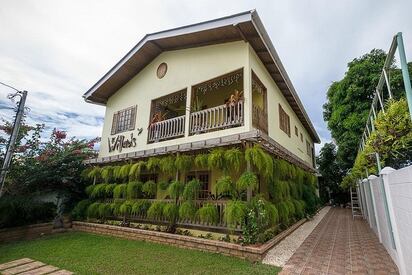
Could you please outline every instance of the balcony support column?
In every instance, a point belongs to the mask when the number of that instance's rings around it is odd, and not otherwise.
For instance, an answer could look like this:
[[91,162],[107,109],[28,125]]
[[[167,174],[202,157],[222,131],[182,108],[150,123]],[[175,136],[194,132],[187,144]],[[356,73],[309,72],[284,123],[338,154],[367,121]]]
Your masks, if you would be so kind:
[[185,135],[183,136],[187,137],[189,136],[190,122],[191,104],[192,91],[191,86],[188,86],[186,90],[187,94],[186,99],[186,103],[185,120]]

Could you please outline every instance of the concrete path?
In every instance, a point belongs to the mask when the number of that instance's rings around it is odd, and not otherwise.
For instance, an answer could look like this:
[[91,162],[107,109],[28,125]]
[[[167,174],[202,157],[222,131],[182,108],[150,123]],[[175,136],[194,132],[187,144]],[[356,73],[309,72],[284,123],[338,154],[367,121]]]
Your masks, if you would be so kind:
[[367,223],[360,218],[353,220],[349,209],[332,208],[288,261],[280,274],[284,275],[287,274],[398,274],[397,268],[393,261]]
[[66,270],[60,269],[56,267],[42,263],[43,262],[36,261],[29,258],[20,259],[5,263],[0,265],[0,274],[5,275],[17,274],[22,275],[38,275],[42,274],[55,275],[70,275],[74,273]]

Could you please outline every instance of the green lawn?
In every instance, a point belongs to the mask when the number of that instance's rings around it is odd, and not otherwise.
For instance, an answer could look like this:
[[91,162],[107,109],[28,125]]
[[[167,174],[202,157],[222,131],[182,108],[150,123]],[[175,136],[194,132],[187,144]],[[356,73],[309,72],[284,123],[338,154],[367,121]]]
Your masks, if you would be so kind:
[[45,237],[31,241],[24,241],[0,245],[0,263],[24,257],[28,257],[49,264],[80,274],[277,274],[281,268],[260,264],[253,264],[247,261],[222,255],[178,248],[170,246],[146,242],[129,240],[77,232],[71,232]]

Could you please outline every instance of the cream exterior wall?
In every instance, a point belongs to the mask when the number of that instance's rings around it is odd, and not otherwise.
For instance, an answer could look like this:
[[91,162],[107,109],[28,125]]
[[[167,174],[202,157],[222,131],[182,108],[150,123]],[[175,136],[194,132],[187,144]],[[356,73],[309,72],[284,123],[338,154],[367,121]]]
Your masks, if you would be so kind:
[[[133,148],[123,148],[122,153],[127,153],[135,151],[155,148],[161,146],[168,146],[197,141],[245,132],[252,130],[251,70],[252,69],[267,89],[268,99],[268,113],[269,135],[283,146],[312,166],[312,158],[306,154],[306,139],[313,145],[313,141],[297,117],[273,80],[253,50],[246,42],[240,41],[221,44],[166,52],[163,52],[130,81],[110,97],[106,105],[105,120],[102,133],[102,140],[98,157],[106,157],[119,154],[119,151],[109,152],[108,147],[108,138],[112,137],[111,130],[113,115],[116,111],[137,105],[137,110],[135,130],[118,134],[129,137],[132,132],[136,138],[137,146]],[[189,119],[186,119],[186,136],[181,138],[147,144],[148,128],[150,117],[151,100],[187,88],[187,107],[190,103],[191,86],[230,72],[243,68],[244,94],[245,102],[244,115],[245,119],[244,126],[197,135],[187,136]],[[279,128],[278,104],[279,102],[290,117],[291,123],[291,138]],[[167,74],[160,80],[156,75],[157,66],[165,61],[168,66]],[[305,137],[302,143],[300,140],[300,136],[296,137],[294,131],[295,124]],[[137,128],[143,128],[143,132],[138,136]],[[190,113],[186,111],[186,116]]]
[[[253,48],[249,47],[249,57],[250,67],[256,75],[265,86],[267,90],[268,110],[268,132],[269,136],[300,158],[312,166],[312,157],[307,154],[306,145],[306,141],[307,139],[314,149],[314,144],[312,139],[285,98],[276,84],[256,54]],[[289,137],[285,132],[280,129],[279,122],[279,102],[290,118],[290,124],[291,136]],[[298,137],[295,135],[295,126],[297,126],[299,133]],[[303,133],[303,143],[300,139],[300,133]]]
[[[147,139],[150,116],[151,101],[156,98],[187,88],[188,96],[187,102],[190,103],[191,86],[195,85],[223,74],[243,68],[244,77],[245,105],[249,100],[249,84],[247,75],[250,70],[246,67],[248,63],[248,44],[242,41],[166,52],[162,53],[131,80],[110,97],[106,105],[105,120],[103,128],[99,157],[105,157],[118,154],[120,152],[108,152],[108,137],[112,137],[111,132],[112,121],[114,112],[137,104],[137,110],[135,130],[118,134],[128,137],[132,131],[137,140],[137,146],[133,148],[123,148],[122,153],[127,153],[135,151],[155,148],[161,146],[175,145],[249,131],[251,120],[247,119],[249,108],[245,108],[245,119],[244,126],[202,134],[184,137],[171,140],[148,144]],[[156,75],[157,66],[165,61],[168,65],[167,73],[162,79],[158,79]],[[143,128],[141,135],[137,136],[137,128]],[[186,131],[188,131],[188,120],[186,120]]]

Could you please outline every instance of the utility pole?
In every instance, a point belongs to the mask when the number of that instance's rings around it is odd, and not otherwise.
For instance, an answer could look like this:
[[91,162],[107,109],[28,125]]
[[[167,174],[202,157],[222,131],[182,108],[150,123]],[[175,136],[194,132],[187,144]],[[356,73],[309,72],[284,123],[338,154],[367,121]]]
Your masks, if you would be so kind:
[[8,144],[6,151],[5,157],[3,163],[0,173],[0,199],[4,192],[4,185],[6,176],[10,166],[13,154],[15,148],[15,144],[18,136],[19,130],[24,113],[24,109],[27,95],[27,91],[19,91],[13,96],[20,96],[20,99],[14,123],[13,128]]

